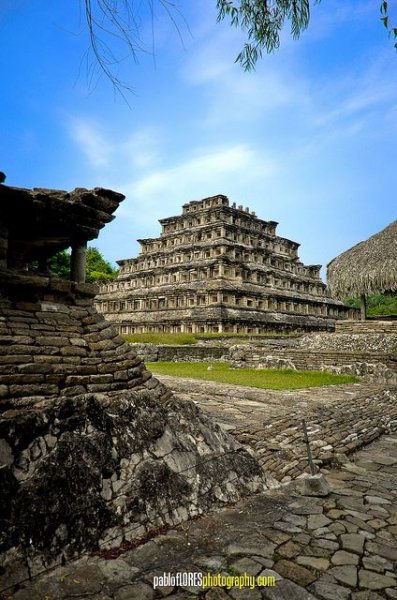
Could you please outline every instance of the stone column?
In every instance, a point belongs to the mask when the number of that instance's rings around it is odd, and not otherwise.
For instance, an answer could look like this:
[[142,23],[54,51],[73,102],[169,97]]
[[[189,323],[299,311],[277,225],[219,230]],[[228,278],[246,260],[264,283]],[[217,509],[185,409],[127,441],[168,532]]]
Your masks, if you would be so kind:
[[71,261],[71,274],[70,276],[71,280],[80,283],[84,283],[86,278],[86,265],[87,243],[86,241],[77,243],[72,246]]

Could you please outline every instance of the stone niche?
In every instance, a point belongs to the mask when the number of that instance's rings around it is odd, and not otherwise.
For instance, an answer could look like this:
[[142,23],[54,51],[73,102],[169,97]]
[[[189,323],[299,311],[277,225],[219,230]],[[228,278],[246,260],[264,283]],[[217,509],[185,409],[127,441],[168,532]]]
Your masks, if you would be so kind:
[[[139,539],[164,526],[174,525],[218,506],[235,501],[242,493],[266,490],[266,480],[257,462],[241,445],[200,412],[193,403],[182,403],[151,375],[135,352],[93,306],[96,286],[84,284],[86,242],[96,237],[124,196],[105,189],[64,191],[16,189],[0,184],[0,486],[1,490],[0,507],[0,589],[55,562],[89,550],[109,548]],[[58,279],[47,268],[53,253],[72,246],[73,264],[70,282]]]

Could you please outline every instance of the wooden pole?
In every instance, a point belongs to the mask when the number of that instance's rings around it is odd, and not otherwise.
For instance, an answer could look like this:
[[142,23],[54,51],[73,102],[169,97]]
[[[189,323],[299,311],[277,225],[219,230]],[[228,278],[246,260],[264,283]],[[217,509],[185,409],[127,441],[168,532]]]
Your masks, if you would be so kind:
[[304,435],[304,440],[306,444],[307,448],[308,462],[310,468],[311,474],[312,475],[316,475],[316,470],[315,466],[313,462],[310,445],[308,437],[305,419],[302,419],[302,424]]

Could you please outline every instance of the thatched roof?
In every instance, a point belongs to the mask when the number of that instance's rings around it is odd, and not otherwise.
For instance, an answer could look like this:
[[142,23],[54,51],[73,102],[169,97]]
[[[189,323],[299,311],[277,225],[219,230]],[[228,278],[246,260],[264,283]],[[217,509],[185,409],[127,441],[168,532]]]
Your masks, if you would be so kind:
[[331,294],[339,298],[354,297],[397,290],[397,219],[384,229],[367,240],[359,243],[335,258],[327,266],[327,281]]

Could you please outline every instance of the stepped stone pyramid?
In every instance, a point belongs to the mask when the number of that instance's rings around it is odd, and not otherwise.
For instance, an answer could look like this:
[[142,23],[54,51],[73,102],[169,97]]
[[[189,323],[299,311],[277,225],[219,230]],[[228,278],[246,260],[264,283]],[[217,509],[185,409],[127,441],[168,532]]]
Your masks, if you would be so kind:
[[247,208],[230,204],[227,196],[219,195],[184,204],[181,215],[160,219],[162,230],[159,238],[140,239],[141,251],[138,257],[118,261],[120,269],[117,279],[102,285],[95,302],[98,310],[114,323],[120,333],[161,332],[197,332],[262,333],[275,330],[325,330],[334,328],[335,320],[355,316],[355,311],[330,296],[320,277],[320,265],[305,266],[299,259],[297,252],[299,244],[276,235],[277,222],[261,220]]
[[[24,577],[38,572],[51,562],[97,548],[108,548],[143,538],[155,529],[180,522],[238,498],[241,493],[266,490],[266,480],[256,460],[236,441],[200,412],[193,403],[178,401],[167,388],[154,379],[135,352],[93,306],[96,286],[84,284],[86,243],[97,236],[124,196],[98,187],[93,190],[77,189],[70,193],[43,189],[27,190],[0,185],[0,553],[0,589]],[[59,280],[48,269],[49,259],[56,251],[72,246],[72,281]]]

